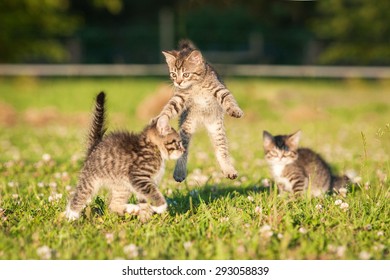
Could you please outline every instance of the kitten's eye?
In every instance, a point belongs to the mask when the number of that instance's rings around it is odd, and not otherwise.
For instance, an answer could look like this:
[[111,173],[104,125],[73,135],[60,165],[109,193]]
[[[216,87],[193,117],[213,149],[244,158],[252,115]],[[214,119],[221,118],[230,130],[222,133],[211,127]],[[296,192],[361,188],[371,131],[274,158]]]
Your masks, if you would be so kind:
[[171,72],[170,74],[172,78],[176,78],[177,75],[175,74],[177,73]]
[[186,78],[187,78],[191,75],[188,73],[183,73],[183,77]]

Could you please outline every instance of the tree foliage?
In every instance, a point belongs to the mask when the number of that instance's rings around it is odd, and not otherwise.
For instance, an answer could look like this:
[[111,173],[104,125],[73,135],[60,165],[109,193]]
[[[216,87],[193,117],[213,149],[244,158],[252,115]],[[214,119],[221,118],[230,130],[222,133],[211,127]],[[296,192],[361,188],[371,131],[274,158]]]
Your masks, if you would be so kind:
[[317,5],[319,16],[314,23],[314,29],[319,38],[326,42],[324,51],[320,56],[320,62],[324,63],[339,64],[367,64],[384,65],[390,63],[390,18],[389,14],[390,8],[390,1],[386,0],[369,1],[363,0],[326,0],[318,1]]
[[78,20],[76,17],[68,15],[69,2],[65,0],[3,0],[0,3],[0,24],[1,28],[0,37],[0,62],[51,61],[65,61],[68,56],[61,39],[72,34],[77,26]]

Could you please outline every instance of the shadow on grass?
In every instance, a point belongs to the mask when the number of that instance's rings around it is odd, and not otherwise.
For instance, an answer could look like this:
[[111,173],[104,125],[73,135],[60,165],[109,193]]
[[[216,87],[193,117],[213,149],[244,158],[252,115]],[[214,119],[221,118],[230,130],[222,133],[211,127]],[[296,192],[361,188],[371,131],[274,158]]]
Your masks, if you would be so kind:
[[214,184],[212,185],[207,184],[200,188],[192,190],[186,193],[184,193],[181,191],[174,192],[171,196],[166,198],[169,206],[168,210],[171,216],[175,216],[177,214],[184,214],[188,212],[195,213],[201,204],[210,204],[220,199],[227,198],[225,197],[232,198],[243,196],[248,196],[254,193],[270,193],[270,188],[261,187],[257,185],[252,185],[236,187],[237,186],[216,185]]

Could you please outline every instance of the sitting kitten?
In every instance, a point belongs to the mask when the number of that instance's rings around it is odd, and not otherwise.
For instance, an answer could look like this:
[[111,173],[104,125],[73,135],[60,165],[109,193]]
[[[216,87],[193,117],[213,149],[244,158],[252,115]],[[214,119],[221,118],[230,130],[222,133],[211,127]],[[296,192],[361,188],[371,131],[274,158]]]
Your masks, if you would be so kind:
[[200,51],[195,48],[190,41],[185,40],[180,42],[179,50],[163,51],[170,73],[170,77],[175,87],[174,94],[157,118],[157,127],[162,136],[170,129],[169,120],[180,114],[179,126],[185,152],[181,158],[177,161],[174,172],[174,179],[179,182],[183,181],[187,175],[187,167],[188,148],[192,134],[195,132],[198,125],[204,125],[208,132],[214,147],[217,160],[225,176],[234,180],[237,176],[237,172],[232,163],[229,155],[226,136],[224,126],[224,114],[226,113],[232,117],[239,118],[243,116],[243,112],[239,107],[233,96],[221,80],[216,72],[204,59]]
[[301,193],[309,188],[312,196],[319,196],[331,190],[337,190],[345,186],[349,181],[346,176],[341,177],[333,176],[329,166],[318,154],[307,148],[298,148],[301,132],[299,131],[290,135],[284,135],[272,136],[268,131],[263,131],[263,142],[265,154],[265,158],[270,167],[272,175],[278,186],[279,190],[297,193]]
[[[166,136],[160,136],[156,128],[156,124],[151,124],[138,134],[123,132],[115,132],[104,136],[105,130],[105,93],[101,92],[96,99],[95,110],[92,124],[88,139],[88,145],[86,159],[80,174],[75,194],[68,204],[65,215],[70,220],[78,219],[81,211],[100,187],[105,186],[110,189],[112,196],[109,207],[112,211],[122,214],[127,213],[140,215],[141,220],[148,217],[152,212],[161,213],[166,210],[167,204],[165,199],[158,189],[158,185],[164,173],[165,159],[178,159],[184,151],[179,134],[172,128]],[[135,193],[140,204],[127,204],[130,194]],[[147,201],[151,202],[151,207],[148,206]]]

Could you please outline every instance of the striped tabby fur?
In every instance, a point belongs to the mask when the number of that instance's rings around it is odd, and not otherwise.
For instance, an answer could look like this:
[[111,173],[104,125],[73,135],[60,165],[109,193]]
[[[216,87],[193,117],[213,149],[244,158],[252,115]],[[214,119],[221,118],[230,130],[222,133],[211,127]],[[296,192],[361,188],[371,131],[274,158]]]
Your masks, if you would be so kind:
[[185,150],[183,156],[177,161],[174,173],[174,179],[179,182],[183,181],[186,177],[187,173],[186,169],[188,153],[188,147],[192,136],[199,125],[204,125],[208,132],[214,147],[217,160],[225,176],[234,180],[237,176],[237,172],[232,164],[228,150],[227,141],[224,126],[224,113],[236,118],[242,117],[243,113],[233,96],[218,76],[216,72],[204,59],[200,51],[195,48],[190,41],[186,40],[179,43],[179,50],[167,51],[163,51],[170,73],[170,77],[175,87],[174,94],[156,119],[158,120],[157,127],[163,136],[169,128],[169,120],[180,114],[179,122],[180,132]]
[[340,177],[332,175],[329,165],[323,160],[321,156],[309,149],[305,148],[298,148],[301,132],[299,131],[290,135],[284,135],[272,136],[268,131],[263,131],[263,142],[266,160],[269,165],[272,174],[278,186],[279,190],[297,193],[301,193],[310,189],[311,196],[319,196],[331,190],[336,190],[346,186],[349,180],[346,176]]
[[[166,159],[178,159],[184,151],[179,134],[172,128],[167,135],[162,136],[157,132],[156,123],[149,124],[141,133],[137,134],[126,132],[114,132],[104,136],[105,128],[105,111],[104,107],[105,95],[103,92],[97,95],[93,120],[88,139],[87,156],[80,174],[75,194],[69,202],[65,215],[70,220],[77,219],[85,206],[102,186],[108,187],[112,195],[109,207],[112,211],[122,214],[127,213],[139,215],[141,219],[146,220],[153,212],[162,213],[168,207],[165,199],[158,189],[158,185],[164,173]],[[130,194],[136,194],[139,204],[127,204]]]

